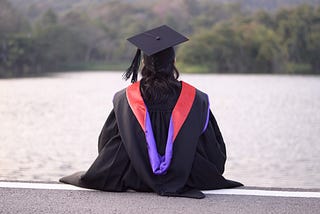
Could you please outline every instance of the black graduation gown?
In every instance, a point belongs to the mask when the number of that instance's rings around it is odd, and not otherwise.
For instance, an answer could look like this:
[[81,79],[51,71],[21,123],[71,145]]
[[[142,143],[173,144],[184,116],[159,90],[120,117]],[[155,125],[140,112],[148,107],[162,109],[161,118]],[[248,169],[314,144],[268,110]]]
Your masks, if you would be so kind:
[[[241,183],[225,179],[223,175],[226,158],[226,151],[224,142],[215,118],[209,108],[209,102],[206,94],[194,88],[193,102],[189,102],[189,111],[184,113],[184,120],[180,121],[179,131],[175,127],[175,137],[172,143],[172,157],[169,165],[164,173],[160,174],[153,172],[149,151],[150,147],[146,139],[146,130],[142,127],[144,123],[139,120],[139,112],[135,112],[134,107],[137,102],[130,101],[129,87],[115,94],[113,102],[114,107],[104,125],[99,137],[98,148],[98,156],[89,169],[85,172],[78,172],[60,179],[62,182],[82,187],[107,191],[125,191],[129,189],[148,192],[152,191],[164,196],[176,196],[198,198],[205,197],[199,190],[203,190],[238,187]],[[145,104],[151,120],[152,129],[159,154],[162,155],[166,153],[166,141],[171,117],[179,102],[181,112],[188,108],[188,102],[191,92],[183,89],[188,87],[192,91],[192,86],[182,82],[182,91],[171,97],[167,104],[161,105]],[[140,92],[136,93],[139,88],[139,82],[130,86],[136,86],[135,96],[141,97]],[[176,117],[178,121],[183,113],[178,112]],[[145,119],[144,113],[140,115]]]

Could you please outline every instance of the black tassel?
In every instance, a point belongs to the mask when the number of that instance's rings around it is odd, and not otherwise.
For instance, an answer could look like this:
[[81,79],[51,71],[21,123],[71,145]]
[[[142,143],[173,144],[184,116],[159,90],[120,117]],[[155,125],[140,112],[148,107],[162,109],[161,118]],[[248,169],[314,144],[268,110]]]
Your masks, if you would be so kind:
[[128,80],[132,74],[131,84],[137,81],[138,74],[138,70],[140,66],[141,58],[141,50],[139,49],[137,49],[135,56],[130,66],[123,75],[123,79]]

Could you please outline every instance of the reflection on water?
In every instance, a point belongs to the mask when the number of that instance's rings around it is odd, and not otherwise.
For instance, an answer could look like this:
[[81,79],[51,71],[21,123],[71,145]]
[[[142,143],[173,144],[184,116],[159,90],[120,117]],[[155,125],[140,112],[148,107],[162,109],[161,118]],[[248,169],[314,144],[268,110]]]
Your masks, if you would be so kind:
[[[320,78],[316,76],[283,76],[261,75],[190,75],[184,74],[181,78],[196,86],[209,94],[212,109],[217,119],[226,142],[228,157],[225,176],[229,178],[241,181],[247,185],[254,186],[320,188],[320,112]],[[0,179],[21,180],[34,180],[57,181],[59,177],[81,170],[87,169],[97,155],[97,139],[102,126],[112,106],[113,93],[129,84],[121,80],[121,74],[113,72],[82,72],[80,73],[61,73],[51,77],[0,80]]]

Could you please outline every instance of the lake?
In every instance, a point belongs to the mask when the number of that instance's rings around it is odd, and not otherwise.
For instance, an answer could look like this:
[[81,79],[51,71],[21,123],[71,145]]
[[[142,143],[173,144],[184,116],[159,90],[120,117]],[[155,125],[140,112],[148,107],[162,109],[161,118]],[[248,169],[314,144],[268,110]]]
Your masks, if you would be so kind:
[[[226,143],[228,157],[226,167],[225,177],[240,181],[249,186],[284,187],[320,188],[320,76],[264,75],[182,74],[180,78],[206,92],[209,96],[212,110],[217,120]],[[86,170],[97,156],[97,141],[99,133],[112,107],[112,99],[115,92],[127,86],[129,82],[123,81],[120,72],[88,72],[57,73],[51,76],[30,78],[6,79],[0,80],[0,180],[56,181],[61,177],[80,170]]]

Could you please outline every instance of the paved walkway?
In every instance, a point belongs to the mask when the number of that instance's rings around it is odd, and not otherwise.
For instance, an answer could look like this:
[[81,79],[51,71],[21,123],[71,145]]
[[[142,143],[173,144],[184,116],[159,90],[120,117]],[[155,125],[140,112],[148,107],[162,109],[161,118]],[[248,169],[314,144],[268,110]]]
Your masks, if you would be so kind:
[[8,182],[0,181],[0,213],[131,213],[137,214],[144,213],[162,213],[181,213],[185,214],[192,213],[240,213],[244,213],[248,214],[253,213],[274,213],[307,214],[311,213],[320,214],[320,190],[284,189],[252,188],[248,187],[237,189],[206,191],[206,198],[201,200],[184,198],[162,197],[152,193],[138,193],[134,192],[118,193],[95,191],[78,188],[68,185],[56,183],[38,183],[16,182]]

